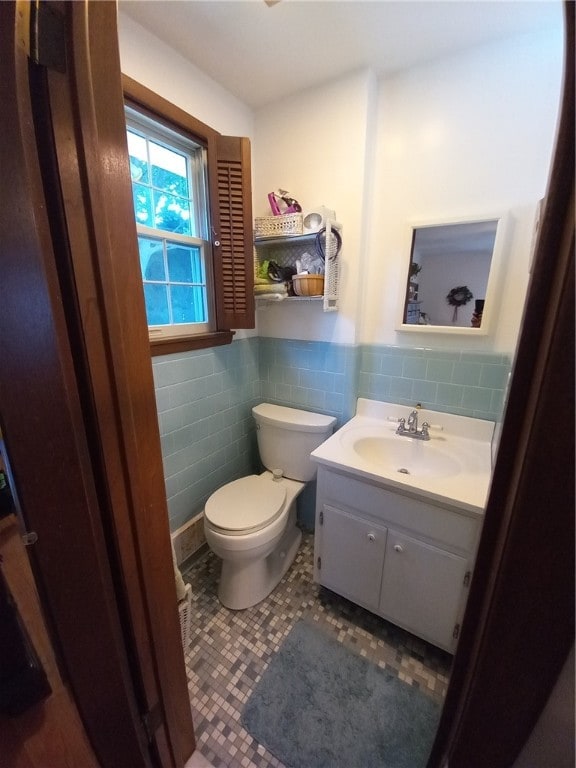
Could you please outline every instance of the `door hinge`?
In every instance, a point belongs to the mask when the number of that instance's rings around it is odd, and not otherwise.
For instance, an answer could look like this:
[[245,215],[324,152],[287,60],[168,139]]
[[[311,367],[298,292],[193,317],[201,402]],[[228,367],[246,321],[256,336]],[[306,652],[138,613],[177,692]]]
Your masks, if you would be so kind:
[[463,584],[466,587],[468,587],[470,583],[471,577],[471,572],[470,570],[466,572],[464,577]]
[[460,625],[461,624],[457,623],[454,628],[452,637],[454,638],[452,639],[458,639],[460,631]]
[[150,743],[154,740],[155,734],[159,727],[164,721],[163,711],[158,701],[149,711],[141,716],[142,724],[143,724],[147,739]]
[[30,57],[35,64],[63,73],[66,72],[66,28],[64,16],[45,3],[41,2],[32,5],[30,28]]
[[322,525],[324,524],[324,512],[322,511],[320,511],[319,518],[319,524]]
[[321,558],[319,555],[317,558],[317,569],[320,570],[321,568]]

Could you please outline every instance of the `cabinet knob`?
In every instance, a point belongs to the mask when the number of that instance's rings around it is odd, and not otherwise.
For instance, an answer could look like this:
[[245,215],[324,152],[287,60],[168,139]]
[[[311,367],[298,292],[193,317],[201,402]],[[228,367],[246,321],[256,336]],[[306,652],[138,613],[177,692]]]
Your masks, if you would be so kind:
[[369,533],[367,536],[367,537],[370,542],[374,542],[376,539],[376,537],[374,533]]
[[399,553],[401,553],[404,551],[402,546],[399,544],[395,544],[394,546],[394,550]]

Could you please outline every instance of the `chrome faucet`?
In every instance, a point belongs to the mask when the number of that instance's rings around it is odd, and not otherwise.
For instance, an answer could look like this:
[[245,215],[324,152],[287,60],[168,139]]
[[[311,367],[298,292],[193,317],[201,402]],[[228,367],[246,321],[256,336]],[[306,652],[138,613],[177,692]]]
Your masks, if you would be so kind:
[[398,419],[399,425],[396,431],[396,434],[410,437],[421,440],[430,440],[429,429],[430,426],[428,422],[424,421],[420,430],[418,428],[418,414],[417,410],[413,410],[409,415],[407,420],[403,418]]
[[418,412],[415,410],[413,410],[408,417],[407,424],[406,422],[407,429],[411,434],[417,432],[418,426]]

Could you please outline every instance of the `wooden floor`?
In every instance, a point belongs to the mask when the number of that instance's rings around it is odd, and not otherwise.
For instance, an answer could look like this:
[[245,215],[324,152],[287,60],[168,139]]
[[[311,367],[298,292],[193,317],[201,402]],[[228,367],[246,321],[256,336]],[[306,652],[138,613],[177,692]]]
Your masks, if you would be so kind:
[[0,768],[98,768],[98,763],[92,751],[72,697],[59,672],[51,642],[42,615],[40,603],[28,557],[20,536],[17,518],[12,514],[0,521],[0,551],[2,571],[36,651],[46,672],[52,691],[48,698],[19,717],[12,718],[0,717]]

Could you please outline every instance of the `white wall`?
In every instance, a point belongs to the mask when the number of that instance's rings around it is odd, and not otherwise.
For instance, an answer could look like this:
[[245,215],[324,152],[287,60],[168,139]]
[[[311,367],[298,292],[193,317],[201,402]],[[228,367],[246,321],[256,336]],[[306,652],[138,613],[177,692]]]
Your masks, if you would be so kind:
[[[371,230],[361,340],[366,343],[404,344],[510,352],[514,350],[527,284],[535,206],[545,193],[554,140],[562,72],[562,35],[541,33],[486,46],[433,64],[409,70],[380,84],[378,111],[378,143],[374,188],[371,197],[375,225]],[[491,213],[508,210],[510,227],[495,334],[488,337],[467,337],[398,333],[394,331],[409,258],[408,221]]]
[[357,339],[358,292],[362,276],[360,255],[365,249],[365,232],[363,218],[368,190],[367,162],[371,155],[372,129],[371,121],[376,103],[376,82],[373,74],[365,70],[318,88],[308,90],[259,110],[256,114],[256,128],[254,178],[254,215],[271,215],[266,194],[279,188],[285,189],[301,203],[304,212],[320,205],[335,210],[337,219],[343,226],[344,247],[341,258],[340,307],[338,313],[323,313],[318,303],[278,304],[258,310],[258,331],[263,336],[354,343]]
[[198,68],[126,15],[119,13],[118,26],[121,64],[122,72],[181,108],[219,132],[227,135],[246,136],[253,139],[254,131],[254,115],[250,108],[205,74]]

